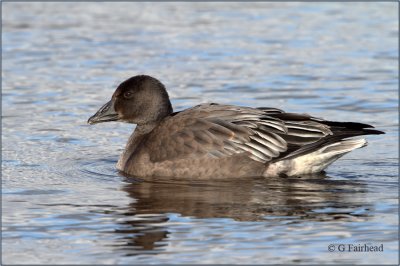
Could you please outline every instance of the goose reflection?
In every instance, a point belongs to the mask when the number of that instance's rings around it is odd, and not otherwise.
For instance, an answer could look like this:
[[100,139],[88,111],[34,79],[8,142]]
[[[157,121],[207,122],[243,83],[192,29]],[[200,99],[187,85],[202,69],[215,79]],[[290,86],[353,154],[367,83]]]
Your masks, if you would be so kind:
[[228,218],[237,221],[249,221],[270,223],[270,225],[286,223],[301,223],[307,221],[315,221],[320,222],[337,220],[341,222],[355,221],[367,218],[369,205],[363,202],[364,194],[367,190],[366,185],[358,181],[346,180],[335,180],[323,174],[317,176],[297,178],[252,178],[241,180],[218,181],[214,180],[190,181],[153,179],[144,181],[126,177],[127,182],[122,188],[133,200],[124,213],[129,218],[120,223],[122,228],[116,231],[120,236],[127,255],[138,255],[144,252],[162,250],[163,246],[167,245],[170,232],[168,225],[168,221],[172,214],[193,219],[218,218]]

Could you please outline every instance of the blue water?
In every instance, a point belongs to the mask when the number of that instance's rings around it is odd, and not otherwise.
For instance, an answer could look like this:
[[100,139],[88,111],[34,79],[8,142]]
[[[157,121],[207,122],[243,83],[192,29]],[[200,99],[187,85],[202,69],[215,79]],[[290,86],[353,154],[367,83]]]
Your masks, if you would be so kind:
[[[2,64],[2,257],[3,264],[40,264],[229,263],[295,264],[398,263],[398,5],[394,3],[74,3],[9,3],[3,3]],[[253,106],[269,106],[339,121],[355,121],[372,124],[387,134],[367,137],[370,145],[347,155],[328,168],[325,175],[297,178],[260,178],[229,181],[205,181],[157,180],[141,182],[123,176],[116,171],[115,164],[134,126],[120,123],[106,123],[90,127],[86,121],[111,95],[118,84],[129,77],[140,73],[149,74],[161,80],[167,87],[176,111],[204,102],[214,102]],[[329,244],[384,245],[384,252],[328,252]]]

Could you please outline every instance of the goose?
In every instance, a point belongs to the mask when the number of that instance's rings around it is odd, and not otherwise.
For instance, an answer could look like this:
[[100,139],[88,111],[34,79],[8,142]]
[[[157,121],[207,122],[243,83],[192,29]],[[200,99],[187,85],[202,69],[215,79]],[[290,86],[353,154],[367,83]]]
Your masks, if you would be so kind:
[[367,146],[367,141],[363,138],[356,139],[352,137],[385,133],[370,125],[356,122],[341,122],[326,120],[301,113],[290,113],[276,108],[262,107],[257,108],[213,103],[202,104],[180,111],[174,112],[165,86],[157,79],[147,75],[137,75],[126,80],[119,85],[108,102],[89,118],[88,123],[93,124],[114,121],[120,121],[137,125],[117,163],[117,169],[129,175],[139,177],[214,178],[228,178],[262,176],[266,177],[277,176],[283,177],[316,174],[322,171],[339,158],[355,149]]

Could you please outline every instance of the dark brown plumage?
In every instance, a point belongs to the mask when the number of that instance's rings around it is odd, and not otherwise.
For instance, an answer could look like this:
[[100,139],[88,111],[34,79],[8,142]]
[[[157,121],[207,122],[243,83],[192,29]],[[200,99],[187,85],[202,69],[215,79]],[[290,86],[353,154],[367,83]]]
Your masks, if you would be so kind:
[[118,169],[134,176],[166,176],[188,178],[224,178],[229,177],[309,174],[321,171],[334,161],[346,153],[366,145],[366,140],[348,140],[349,137],[372,134],[383,134],[382,131],[374,130],[372,126],[360,123],[327,121],[305,114],[286,113],[276,108],[253,108],[229,105],[205,104],[174,113],[166,90],[163,84],[151,76],[134,76],[120,84],[109,102],[87,121],[92,124],[109,121],[121,121],[138,124],[117,164]]

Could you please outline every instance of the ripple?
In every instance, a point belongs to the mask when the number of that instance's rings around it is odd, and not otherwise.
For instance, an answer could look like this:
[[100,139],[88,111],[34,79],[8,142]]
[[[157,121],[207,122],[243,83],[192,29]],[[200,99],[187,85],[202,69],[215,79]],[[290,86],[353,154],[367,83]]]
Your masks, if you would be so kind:
[[39,195],[56,194],[65,193],[65,191],[61,190],[54,190],[48,189],[50,190],[14,190],[16,191],[8,190],[4,190],[2,193],[6,195],[8,194],[19,195]]
[[81,168],[79,169],[79,173],[82,173],[89,176],[103,177],[106,179],[112,178],[114,180],[117,175],[118,171],[116,170],[115,166],[117,162],[115,159],[100,159],[92,161],[84,162],[81,164]]

